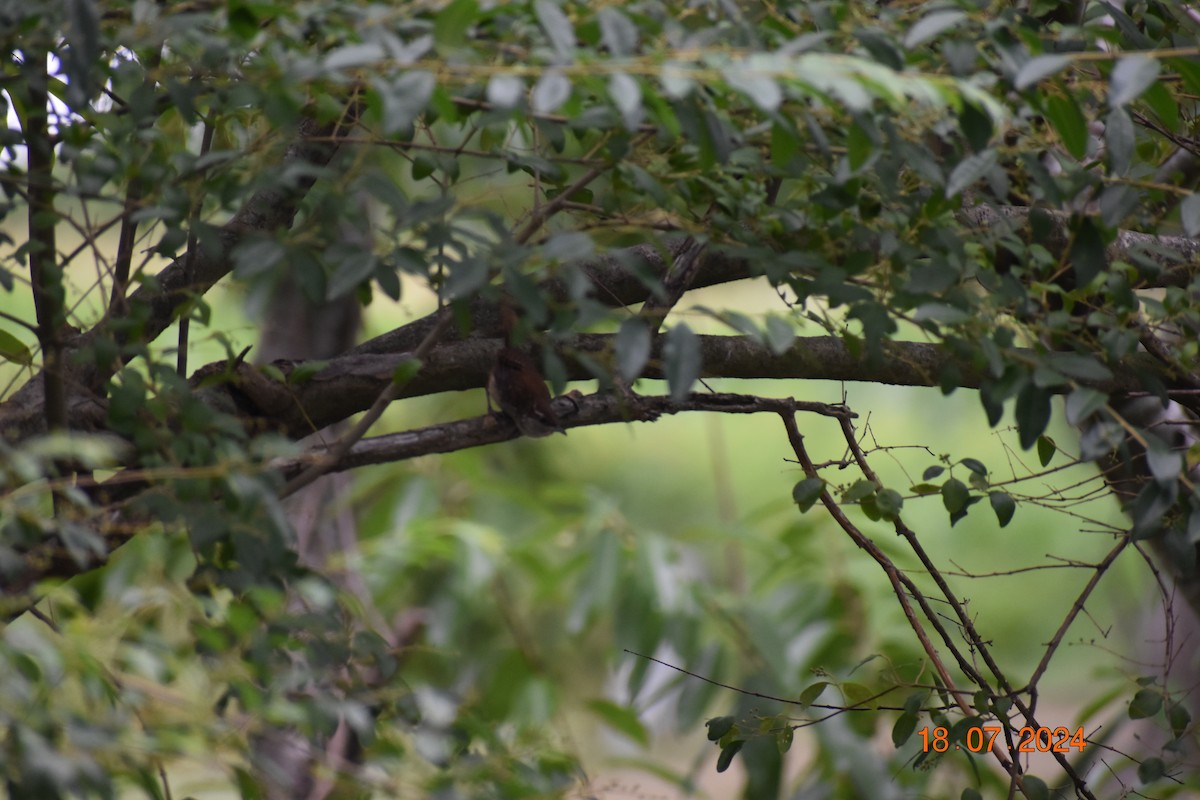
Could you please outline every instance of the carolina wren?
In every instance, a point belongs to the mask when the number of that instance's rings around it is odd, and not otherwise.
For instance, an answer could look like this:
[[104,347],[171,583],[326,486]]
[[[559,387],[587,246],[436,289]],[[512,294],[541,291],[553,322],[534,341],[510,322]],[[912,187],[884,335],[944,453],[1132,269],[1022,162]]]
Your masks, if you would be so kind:
[[547,436],[555,432],[566,434],[551,404],[551,398],[544,379],[532,358],[525,352],[507,343],[499,352],[490,373],[487,388],[489,400],[495,403],[501,412],[513,420],[517,427],[524,435],[535,438]]

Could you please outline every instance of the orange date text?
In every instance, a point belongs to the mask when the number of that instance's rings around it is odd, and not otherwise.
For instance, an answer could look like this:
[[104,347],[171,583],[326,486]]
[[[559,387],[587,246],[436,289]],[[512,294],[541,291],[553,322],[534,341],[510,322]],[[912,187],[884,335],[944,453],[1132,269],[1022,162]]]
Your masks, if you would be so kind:
[[[1003,727],[983,725],[968,728],[962,742],[953,743],[949,739],[949,732],[945,727],[923,728],[917,731],[922,741],[922,751],[927,752],[945,753],[949,750],[965,750],[975,753],[991,752]],[[1082,751],[1086,744],[1083,728],[1079,727],[1073,733],[1064,727],[1048,728],[1022,727],[1017,732],[1015,743],[1017,752],[1046,752],[1067,753],[1073,748]],[[1005,742],[1002,738],[1000,746],[1004,746]]]

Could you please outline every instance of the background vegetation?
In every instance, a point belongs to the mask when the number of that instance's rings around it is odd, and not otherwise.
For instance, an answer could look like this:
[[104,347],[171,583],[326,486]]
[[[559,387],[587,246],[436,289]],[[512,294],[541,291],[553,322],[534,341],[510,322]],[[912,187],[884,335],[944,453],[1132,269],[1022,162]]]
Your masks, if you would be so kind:
[[[108,2],[64,0],[0,15],[6,47],[0,245],[0,611],[0,773],[11,798],[95,797],[787,797],[1174,796],[1196,790],[1194,703],[1200,495],[1196,495],[1198,150],[1200,20],[1181,2],[627,3]],[[534,359],[522,386],[551,385],[566,437],[522,437],[532,405],[492,414],[483,391],[506,343]]]

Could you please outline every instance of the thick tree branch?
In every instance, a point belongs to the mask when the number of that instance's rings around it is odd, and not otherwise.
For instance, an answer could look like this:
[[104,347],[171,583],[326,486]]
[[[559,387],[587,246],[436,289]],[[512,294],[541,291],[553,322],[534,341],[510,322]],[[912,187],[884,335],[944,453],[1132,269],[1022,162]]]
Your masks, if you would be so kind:
[[[834,380],[906,386],[940,386],[942,373],[952,368],[959,388],[979,388],[985,373],[979,366],[955,358],[942,345],[912,342],[885,342],[878,360],[853,351],[838,337],[798,338],[789,350],[778,355],[751,339],[735,336],[700,336],[705,378]],[[366,409],[390,381],[393,372],[405,355],[349,356],[333,360],[303,385],[289,386],[270,380],[248,365],[238,366],[229,385],[211,387],[216,392],[235,393],[241,411],[275,425],[296,439]],[[404,388],[403,397],[482,388],[501,343],[493,338],[442,343],[432,350],[420,373]],[[561,344],[558,351],[564,362],[569,380],[590,380],[596,377],[577,355],[605,365],[612,356],[613,336],[583,333]],[[1149,354],[1138,354],[1128,359],[1113,380],[1094,385],[1108,391],[1130,392],[1140,390],[1143,371],[1163,374],[1163,367]],[[643,378],[662,379],[661,343],[656,343]],[[299,365],[279,364],[286,375]],[[221,374],[223,363],[205,368]]]
[[43,398],[42,408],[34,409],[36,419],[50,429],[65,428],[67,423],[64,346],[64,297],[61,266],[58,261],[56,230],[54,167],[54,144],[49,121],[49,79],[46,72],[48,52],[35,45],[22,55],[34,66],[29,70],[25,137],[28,153],[28,222],[30,279],[37,323],[37,337],[44,356],[44,368],[40,380],[31,381]]

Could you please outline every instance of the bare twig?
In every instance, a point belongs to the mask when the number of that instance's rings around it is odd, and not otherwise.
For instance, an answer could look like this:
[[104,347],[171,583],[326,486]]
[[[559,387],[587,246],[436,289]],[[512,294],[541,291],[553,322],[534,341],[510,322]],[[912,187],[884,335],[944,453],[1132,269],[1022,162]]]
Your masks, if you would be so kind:
[[[956,688],[956,684],[917,616],[910,599],[916,600],[935,628],[940,628],[935,615],[918,589],[877,545],[851,522],[828,491],[822,491],[820,500],[840,528],[884,570],[905,616],[948,693],[963,713],[971,717],[974,711],[968,701],[971,691]],[[807,452],[793,414],[783,413],[781,417],[784,423],[788,440],[807,477],[818,478],[815,466]],[[992,754],[1008,774],[1019,780],[1020,770],[1016,762],[1012,761],[1000,750],[992,750]],[[949,640],[948,633],[938,630],[961,667],[965,666],[969,674],[974,671]],[[976,682],[986,687],[981,675]]]
[[[973,649],[980,654],[1002,689],[1004,696],[1009,697],[1028,725],[1036,729],[1038,725],[1033,708],[1036,703],[1036,683],[1030,682],[1031,703],[1027,704],[1013,688],[975,628],[973,622],[911,529],[898,517],[893,521],[897,533],[905,539],[937,586],[944,599],[952,608]],[[894,567],[884,554],[860,532],[847,527],[852,525],[829,495],[825,491],[821,499],[840,526],[879,563],[892,582],[911,625],[915,622],[907,598],[898,588],[903,585],[923,609],[933,626],[938,629],[963,670],[980,688],[992,693],[983,677],[962,656],[945,633],[917,587]],[[868,465],[855,436],[849,419],[841,418],[840,422],[847,445],[866,478],[881,486],[878,478]],[[1079,796],[1095,800],[1086,783],[1062,753],[1052,753],[1062,770],[1072,781]],[[1010,726],[1005,724],[1004,731],[1013,759],[1009,773],[1017,785],[1022,782]],[[799,457],[804,448],[797,430],[792,444]],[[928,645],[928,640],[920,629],[913,627],[924,648]],[[809,460],[804,471],[811,477],[817,476]],[[793,418],[790,422],[789,440],[793,440],[795,423]],[[1080,602],[1080,608],[1091,590],[1087,589]],[[964,713],[972,716],[972,711],[964,706]],[[801,463],[808,459],[805,452]],[[1073,610],[1070,619],[1078,612]]]
[[[192,279],[192,266],[196,260],[197,240],[197,229],[200,223],[200,215],[204,196],[202,192],[197,192],[192,204],[184,262],[185,278],[185,286],[190,286]],[[188,344],[190,327],[190,314],[186,312],[181,315],[178,328],[177,353],[177,374],[181,377],[187,377]],[[205,119],[199,154],[201,160],[210,151],[215,129],[214,119]]]
[[[1034,691],[1041,678],[1047,669],[1054,654],[1059,647],[1067,631],[1085,605],[1087,600],[1117,557],[1128,547],[1132,540],[1128,534],[1120,537],[1116,545],[1109,552],[1102,561],[1094,566],[1093,574],[1073,604],[1070,610],[1046,647],[1046,651],[1028,681],[1029,691]],[[1036,699],[1030,702],[1031,711],[1036,709]]]

